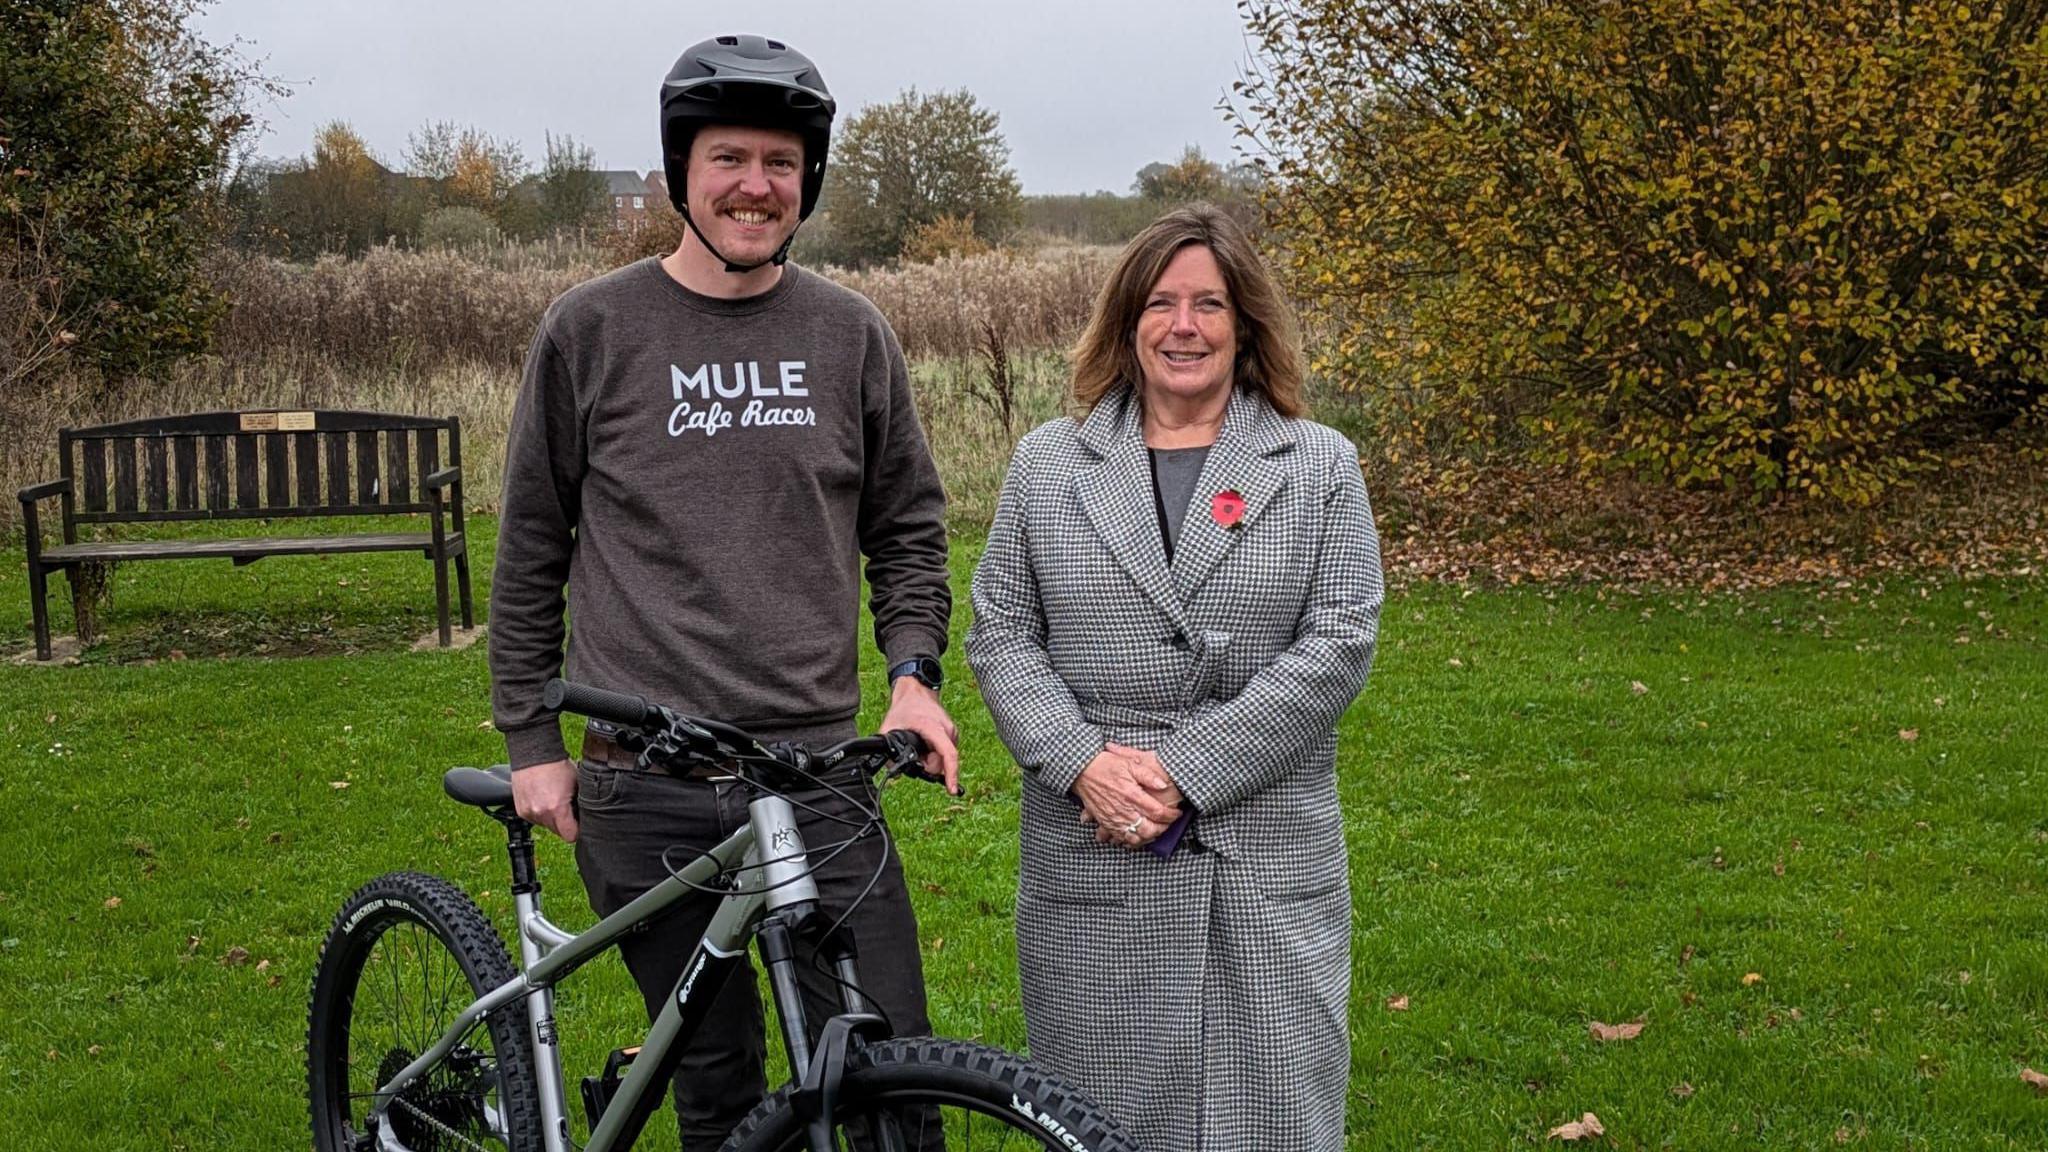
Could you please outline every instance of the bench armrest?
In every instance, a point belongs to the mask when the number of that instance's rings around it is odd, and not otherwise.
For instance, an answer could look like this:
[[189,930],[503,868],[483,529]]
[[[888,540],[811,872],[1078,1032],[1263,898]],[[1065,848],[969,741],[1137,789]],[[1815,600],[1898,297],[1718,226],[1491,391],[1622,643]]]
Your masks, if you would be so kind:
[[69,480],[60,478],[54,480],[46,481],[23,488],[18,493],[18,500],[25,506],[29,506],[38,501],[62,495],[69,490]]
[[69,524],[69,508],[70,480],[61,478],[28,486],[19,490],[18,496],[22,509],[26,552],[32,571],[42,551],[41,530],[37,507],[39,501],[61,496],[68,498],[65,507],[67,528]]
[[449,487],[460,482],[460,466],[453,466],[438,471],[427,477],[422,481],[423,487],[428,489]]

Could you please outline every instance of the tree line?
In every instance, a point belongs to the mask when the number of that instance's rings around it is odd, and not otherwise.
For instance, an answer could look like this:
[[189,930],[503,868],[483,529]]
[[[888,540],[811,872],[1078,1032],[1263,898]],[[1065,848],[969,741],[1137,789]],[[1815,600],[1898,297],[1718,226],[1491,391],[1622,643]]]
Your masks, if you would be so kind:
[[[377,243],[442,248],[571,234],[597,237],[628,255],[674,248],[684,226],[667,201],[649,191],[647,216],[635,218],[633,235],[614,236],[610,194],[590,150],[572,137],[547,135],[539,168],[530,166],[519,145],[471,127],[436,120],[413,133],[395,163],[379,158],[351,125],[336,121],[317,130],[311,155],[289,160],[250,160],[236,169],[225,194],[232,240],[242,247],[299,260],[326,253],[359,254]],[[964,90],[922,93],[912,88],[891,101],[862,108],[838,132],[819,209],[800,235],[796,255],[806,262],[856,267],[980,251],[1007,242],[1021,231],[1082,243],[1121,243],[1168,205],[1204,199],[1241,204],[1250,217],[1257,175],[1249,166],[1226,168],[1191,146],[1176,160],[1150,163],[1138,170],[1128,193],[1026,197],[1011,166],[997,116]]]

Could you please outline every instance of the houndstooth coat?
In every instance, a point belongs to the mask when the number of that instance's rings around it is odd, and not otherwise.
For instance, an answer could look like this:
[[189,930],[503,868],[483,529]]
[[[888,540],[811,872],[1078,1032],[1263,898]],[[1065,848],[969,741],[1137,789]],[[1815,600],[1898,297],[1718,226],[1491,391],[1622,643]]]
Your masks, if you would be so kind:
[[[1137,404],[1128,388],[1105,397],[1083,424],[1060,418],[1026,435],[1016,451],[972,590],[975,615],[966,650],[1003,739],[1024,770],[1016,928],[1028,1037],[1034,1057],[1076,1081],[1156,1152],[1341,1149],[1348,1073],[1349,902],[1343,829],[1335,778],[1335,724],[1368,677],[1382,596],[1377,540],[1355,451],[1343,436],[1317,424],[1279,417],[1259,394],[1237,391],[1192,498],[1170,566],[1162,546]],[[1068,789],[1108,740],[1152,750],[1197,812],[1193,838],[1167,859],[1096,842]],[[1242,520],[1227,529],[1211,513],[1212,496],[1229,489],[1244,497]]]

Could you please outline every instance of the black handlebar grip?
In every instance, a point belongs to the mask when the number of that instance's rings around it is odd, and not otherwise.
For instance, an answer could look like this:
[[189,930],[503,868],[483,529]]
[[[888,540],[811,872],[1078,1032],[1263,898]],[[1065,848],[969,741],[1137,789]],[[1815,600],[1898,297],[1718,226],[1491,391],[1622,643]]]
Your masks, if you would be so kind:
[[643,728],[658,719],[658,712],[641,696],[622,693],[552,678],[544,688],[543,703],[549,708],[577,714],[629,728]]

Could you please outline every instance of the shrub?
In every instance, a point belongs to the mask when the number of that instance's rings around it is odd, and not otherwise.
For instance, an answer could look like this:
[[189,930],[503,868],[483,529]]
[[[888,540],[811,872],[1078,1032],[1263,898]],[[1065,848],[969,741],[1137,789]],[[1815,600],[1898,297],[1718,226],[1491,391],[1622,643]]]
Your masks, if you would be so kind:
[[452,206],[431,210],[422,218],[419,233],[419,244],[426,249],[464,249],[484,247],[498,243],[502,238],[496,223],[480,209],[467,206]]
[[903,240],[902,260],[911,263],[929,263],[946,256],[974,256],[990,251],[990,246],[975,232],[973,216],[971,212],[964,217],[943,215],[931,223],[914,227]]

